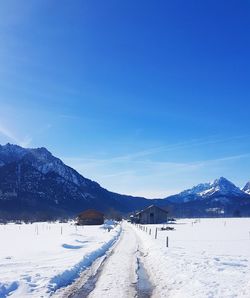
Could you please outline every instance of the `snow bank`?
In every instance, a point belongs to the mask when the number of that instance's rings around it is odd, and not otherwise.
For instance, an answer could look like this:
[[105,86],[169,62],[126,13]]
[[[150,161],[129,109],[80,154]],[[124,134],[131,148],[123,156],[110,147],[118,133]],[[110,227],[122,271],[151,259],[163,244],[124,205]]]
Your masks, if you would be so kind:
[[9,296],[14,297],[47,297],[56,290],[69,284],[88,266],[97,258],[105,253],[119,237],[120,231],[119,226],[109,232],[100,228],[100,226],[77,226],[66,223],[54,223],[52,224],[44,223],[18,225],[12,224],[4,225],[0,225],[0,237],[1,241],[0,260],[0,298]]
[[106,251],[115,243],[118,238],[120,233],[118,233],[107,242],[102,245],[102,246],[83,257],[83,259],[72,267],[71,269],[67,269],[61,273],[53,277],[50,281],[50,283],[48,287],[53,291],[54,291],[62,287],[68,286],[68,285],[72,283],[72,281],[76,279],[85,268],[90,266],[98,257],[100,257],[105,254]]

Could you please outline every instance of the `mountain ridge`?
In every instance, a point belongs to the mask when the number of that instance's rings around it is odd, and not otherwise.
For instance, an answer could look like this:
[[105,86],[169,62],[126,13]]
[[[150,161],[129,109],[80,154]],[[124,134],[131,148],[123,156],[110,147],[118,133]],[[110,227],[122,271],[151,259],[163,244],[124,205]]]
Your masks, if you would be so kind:
[[109,191],[103,188],[96,182],[82,176],[77,171],[66,165],[59,159],[55,157],[44,147],[35,149],[25,148],[15,145],[8,144],[0,147],[0,217],[19,217],[20,212],[24,218],[32,213],[42,217],[74,216],[81,211],[88,208],[95,208],[107,212],[113,209],[118,212],[125,213],[148,206],[150,202],[144,198],[117,194]]
[[230,181],[223,177],[219,177],[221,178],[216,179],[212,182],[208,183],[201,183],[189,189],[183,191],[178,194],[172,195],[165,198],[166,199],[168,199],[173,202],[181,203],[186,202],[192,200],[205,199],[210,197],[211,196],[219,195],[220,196],[225,195],[229,195],[235,197],[248,195],[245,191],[236,186]]
[[250,215],[250,182],[247,183],[244,188],[240,189],[231,182],[225,178],[221,177],[209,183],[201,183],[191,188],[174,195],[161,199],[148,199],[141,197],[135,197],[112,192],[102,187],[96,182],[84,177],[72,168],[66,165],[58,158],[54,156],[45,147],[37,148],[23,148],[17,145],[8,144],[4,146],[0,145],[0,218],[27,217],[33,216],[41,218],[74,216],[78,213],[87,208],[94,208],[104,212],[113,211],[121,213],[127,213],[142,209],[153,204],[172,210],[172,214],[179,216],[204,216],[208,214],[207,210],[215,208],[226,210],[228,215],[232,215],[237,210],[244,214]]

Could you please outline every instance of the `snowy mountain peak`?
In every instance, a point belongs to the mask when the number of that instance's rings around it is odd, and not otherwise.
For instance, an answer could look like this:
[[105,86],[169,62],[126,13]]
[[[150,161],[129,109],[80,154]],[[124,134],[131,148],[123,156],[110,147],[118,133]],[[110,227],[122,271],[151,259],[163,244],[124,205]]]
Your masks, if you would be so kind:
[[220,177],[220,178],[215,180],[211,185],[211,191],[216,192],[220,192],[222,194],[232,193],[236,193],[240,194],[241,192],[242,191],[231,182],[225,178],[224,177]]
[[197,195],[209,189],[210,189],[211,185],[210,183],[202,183],[195,186],[190,189],[184,190],[184,191],[179,194],[183,196],[188,195]]
[[214,186],[227,187],[237,187],[234,184],[225,178],[224,177],[220,177],[220,178],[213,180],[215,181],[211,184]]
[[242,195],[242,191],[237,187],[230,181],[223,177],[221,177],[217,179],[213,181],[215,182],[210,183],[210,189],[200,195],[204,196],[217,194],[220,195],[234,195],[232,196]]
[[0,145],[0,166],[2,166],[8,163],[15,161],[22,158],[27,152],[26,149],[23,148],[17,145],[13,145],[9,143],[5,144],[7,145]]
[[224,193],[230,192],[232,191],[241,192],[234,184],[225,178],[223,177],[219,177],[221,178],[216,179],[212,182],[208,183],[202,183],[197,185],[190,189],[184,191],[180,193],[182,196],[185,195],[194,195],[203,196],[217,192]]
[[72,182],[77,185],[86,185],[87,182],[88,184],[88,180],[78,174],[75,170],[67,166],[59,159],[53,156],[45,147],[37,148],[23,148],[17,145],[13,145],[9,143],[3,146],[0,145],[0,167],[13,162],[24,162],[28,163],[38,170],[44,174],[46,174],[50,172],[54,172],[58,174],[66,180]]
[[250,194],[250,181],[248,182],[247,183],[243,188],[242,191],[246,192],[244,193]]
[[[170,198],[170,201],[177,202],[187,202],[196,200],[212,198],[217,197],[217,198],[221,197],[223,201],[223,197],[240,197],[245,195],[245,193],[224,177],[219,177],[221,178],[216,179],[212,182],[208,183],[203,183],[186,190]],[[249,195],[250,193],[250,182],[249,184]]]
[[25,154],[23,153],[27,150],[24,148],[20,147],[20,146],[8,143],[5,145],[0,145],[0,152],[6,154],[6,155],[9,154],[13,153],[16,154]]

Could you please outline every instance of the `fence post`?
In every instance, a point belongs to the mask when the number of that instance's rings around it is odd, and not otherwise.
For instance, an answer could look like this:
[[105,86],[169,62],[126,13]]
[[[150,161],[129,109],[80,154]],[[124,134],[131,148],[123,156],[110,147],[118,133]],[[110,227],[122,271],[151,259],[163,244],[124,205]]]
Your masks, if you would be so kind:
[[151,234],[151,229],[150,227],[149,234],[150,236]]
[[155,234],[155,239],[157,239],[157,229],[156,227]]
[[166,238],[166,247],[170,246],[169,245],[168,235]]

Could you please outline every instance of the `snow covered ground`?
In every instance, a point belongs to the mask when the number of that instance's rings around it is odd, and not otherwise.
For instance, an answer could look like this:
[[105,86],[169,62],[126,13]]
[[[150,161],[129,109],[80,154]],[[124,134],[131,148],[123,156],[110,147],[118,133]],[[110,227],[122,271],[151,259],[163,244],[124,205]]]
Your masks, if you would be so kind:
[[[115,298],[146,297],[192,298],[215,297],[221,298],[244,297],[250,298],[250,219],[182,219],[173,224],[175,231],[160,231],[161,225],[152,225],[144,226],[144,230],[125,222],[110,232],[105,231],[101,226],[78,227],[68,224],[52,224],[44,223],[28,225],[18,225],[10,224],[0,226],[0,297],[51,297],[55,292],[55,297],[82,297],[86,288],[82,287],[71,295],[71,288],[78,283],[68,286],[87,268],[101,256],[107,255],[94,282],[93,287],[88,297],[94,298],[105,297]],[[140,276],[138,264],[145,268],[152,288],[149,296],[140,295],[140,291],[138,287]],[[166,247],[166,236],[169,241],[169,247]],[[157,227],[157,239],[155,239],[155,231]]]
[[[180,220],[174,225],[175,231],[158,231],[157,236],[154,240],[156,227],[160,229],[163,225],[147,225],[147,233],[135,227],[133,228],[139,238],[140,248],[144,254],[143,260],[153,283],[155,287],[153,294],[154,297],[178,297],[182,298],[189,297],[250,297],[250,219],[212,219],[190,220]],[[166,237],[169,236],[169,248],[166,247]],[[149,234],[149,229],[151,229],[151,237]]]
[[49,297],[54,291],[71,283],[85,267],[89,266],[94,260],[105,253],[119,237],[120,230],[119,226],[109,232],[101,226],[86,226],[82,227],[67,223],[35,223],[18,225],[14,224],[0,225],[0,237],[1,241],[0,248],[0,297]]
[[[160,231],[162,225],[152,225],[137,227],[127,223],[123,223],[123,230],[121,236],[112,253],[105,263],[93,290],[88,297],[93,298],[106,297],[115,298],[146,297],[193,298],[216,297],[220,298],[239,297],[250,298],[250,219],[206,219],[196,220],[184,219],[171,226],[176,229],[172,231]],[[140,277],[138,267],[138,259],[147,272],[148,278],[152,288],[149,295],[144,295],[138,287]],[[166,236],[169,241],[169,247],[166,247]],[[155,239],[155,231],[157,227],[157,239]],[[82,297],[80,291],[77,297]],[[151,236],[149,234],[151,228]]]

